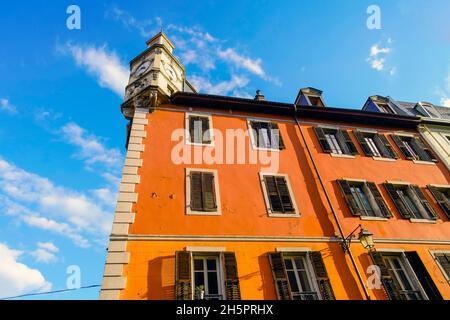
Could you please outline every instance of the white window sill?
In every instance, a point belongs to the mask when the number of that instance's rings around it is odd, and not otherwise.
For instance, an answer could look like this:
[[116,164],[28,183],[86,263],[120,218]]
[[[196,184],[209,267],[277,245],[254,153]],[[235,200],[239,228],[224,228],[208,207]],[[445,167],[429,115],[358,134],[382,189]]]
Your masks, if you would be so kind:
[[185,143],[187,145],[197,146],[214,147],[214,143],[213,142],[209,143],[199,143],[193,142],[186,140]]
[[276,213],[268,213],[269,217],[282,218],[297,218],[301,216],[297,213],[292,214]]
[[413,162],[417,164],[432,165],[436,165],[435,162],[427,161],[413,160]]
[[255,151],[268,151],[279,152],[283,150],[285,149],[273,148],[269,148],[257,147],[254,145],[252,145],[252,149]]
[[423,223],[436,224],[436,220],[423,219],[411,218],[410,217],[410,222],[415,223]]
[[188,211],[187,210],[186,215],[205,216],[220,216],[222,215],[221,212],[212,212],[194,211]]
[[380,217],[364,216],[360,216],[361,221],[362,220],[371,221],[388,221],[389,219],[384,217]]
[[356,157],[353,155],[342,154],[330,153],[330,156],[338,158],[348,158],[353,159]]
[[396,160],[397,159],[387,158],[381,157],[377,157],[373,156],[372,158],[375,160],[380,161],[386,161],[395,162]]

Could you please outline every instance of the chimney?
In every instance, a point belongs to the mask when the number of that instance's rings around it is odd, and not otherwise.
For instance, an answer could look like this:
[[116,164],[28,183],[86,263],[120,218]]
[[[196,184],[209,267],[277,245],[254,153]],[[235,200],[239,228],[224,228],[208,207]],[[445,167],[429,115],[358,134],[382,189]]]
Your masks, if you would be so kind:
[[256,91],[256,95],[254,99],[254,100],[259,101],[263,101],[265,100],[265,96],[260,94],[261,91],[259,90]]

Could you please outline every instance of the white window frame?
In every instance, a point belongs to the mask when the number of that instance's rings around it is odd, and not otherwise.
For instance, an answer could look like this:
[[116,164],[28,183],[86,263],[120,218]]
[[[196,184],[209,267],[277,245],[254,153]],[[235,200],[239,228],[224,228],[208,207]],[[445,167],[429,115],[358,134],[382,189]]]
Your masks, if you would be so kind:
[[[287,252],[283,251],[283,259],[290,258],[303,257],[305,260],[305,264],[307,276],[311,286],[314,290],[318,296],[318,300],[322,300],[323,299],[320,293],[320,289],[318,287],[316,276],[308,253],[312,250],[305,249],[302,251],[299,250]],[[299,281],[297,272],[295,273],[297,284],[299,284],[298,281]],[[296,272],[296,267],[294,263],[294,269]],[[284,260],[283,263],[285,263]],[[289,277],[288,280],[289,282]]]
[[[324,101],[321,96],[308,94],[306,94],[304,95],[308,102],[309,106],[314,106],[316,105],[312,105],[310,98],[310,97],[313,98],[318,98],[321,102],[324,108],[325,107],[327,106],[325,105]],[[315,107],[319,107],[321,106],[317,106]]]
[[[260,172],[260,181],[266,206],[267,213],[269,217],[277,217],[284,218],[301,217],[295,200],[295,193],[293,192],[289,178],[287,174],[277,173]],[[286,181],[287,186],[292,203],[294,209],[294,213],[277,213],[272,211],[270,201],[264,179],[265,176],[269,176],[284,177]]]
[[[215,169],[191,168],[185,168],[186,192],[186,215],[192,215],[215,216],[220,216],[222,213],[221,207],[220,194],[218,176],[218,171]],[[190,206],[191,198],[191,181],[190,176],[191,172],[205,172],[214,174],[214,183],[216,200],[217,210],[212,212],[199,211],[191,210]]]
[[251,144],[253,150],[260,151],[269,151],[278,152],[282,151],[278,148],[272,148],[274,147],[269,148],[263,147],[258,147],[256,138],[253,133],[254,133],[254,131],[251,125],[251,122],[275,123],[277,123],[279,128],[279,135],[282,139],[280,126],[278,120],[276,121],[272,121],[264,119],[252,118],[247,118],[247,126]]
[[[214,147],[215,145],[214,132],[212,119],[212,115],[209,113],[200,113],[186,112],[185,115],[185,144],[188,145],[197,146],[201,146]],[[205,143],[191,142],[189,122],[189,118],[192,116],[196,116],[206,118],[208,118],[209,126],[209,133],[211,141],[210,143]]]
[[[200,251],[198,252],[190,252],[191,258],[191,272],[192,286],[191,291],[192,295],[192,299],[195,300],[195,278],[194,261],[195,257],[201,257],[206,259],[209,258],[215,258],[217,262],[217,270],[218,278],[219,286],[218,284],[219,293],[222,297],[222,300],[227,300],[225,295],[226,291],[223,271],[222,252],[211,252],[213,251],[207,252]],[[205,263],[203,272],[205,272]],[[205,295],[206,293],[206,285],[205,287]]]
[[450,255],[450,250],[429,250],[430,253],[434,260],[438,266],[444,277],[447,281],[450,286],[450,275],[447,275],[447,274],[444,269],[440,263],[437,259],[435,255],[438,254],[446,254]]

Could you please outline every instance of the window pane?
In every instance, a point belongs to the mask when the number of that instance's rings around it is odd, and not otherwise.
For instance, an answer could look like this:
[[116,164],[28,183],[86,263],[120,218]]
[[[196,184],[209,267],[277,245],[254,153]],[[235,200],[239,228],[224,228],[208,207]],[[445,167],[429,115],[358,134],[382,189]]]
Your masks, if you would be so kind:
[[304,259],[299,257],[295,259],[295,264],[297,268],[297,269],[304,270],[305,268]]
[[208,272],[208,290],[207,294],[211,295],[212,294],[218,294],[218,281],[217,272],[213,271],[214,272]]
[[[195,287],[202,286],[204,286],[205,282],[204,281],[204,276],[203,272],[195,272]],[[204,291],[204,288],[203,289]]]
[[312,291],[310,286],[308,276],[306,272],[307,271],[299,271],[298,274],[302,289],[303,292],[308,292]]
[[194,270],[203,270],[203,260],[201,259],[195,259],[194,262]]
[[288,275],[289,283],[291,287],[292,292],[297,293],[295,292],[299,292],[299,288],[297,282],[296,276],[294,271],[288,271],[287,273]]
[[293,265],[291,259],[285,259],[285,263],[286,269],[292,270],[293,269]]
[[216,270],[216,259],[208,259],[207,262],[207,270],[209,270],[207,271]]

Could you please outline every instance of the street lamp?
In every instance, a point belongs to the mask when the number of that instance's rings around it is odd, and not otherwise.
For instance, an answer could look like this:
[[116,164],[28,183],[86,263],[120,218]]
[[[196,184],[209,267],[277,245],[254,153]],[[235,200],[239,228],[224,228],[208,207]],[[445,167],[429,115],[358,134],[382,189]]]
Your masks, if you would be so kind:
[[354,230],[344,239],[342,244],[344,252],[349,252],[350,245],[354,235],[359,228],[361,230],[360,231],[358,235],[358,239],[364,248],[370,251],[374,248],[374,244],[373,235],[372,233],[365,229],[360,225],[358,225],[358,227]]

